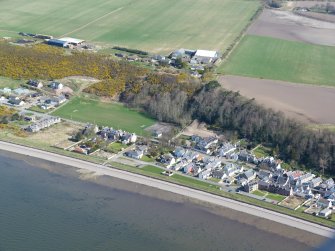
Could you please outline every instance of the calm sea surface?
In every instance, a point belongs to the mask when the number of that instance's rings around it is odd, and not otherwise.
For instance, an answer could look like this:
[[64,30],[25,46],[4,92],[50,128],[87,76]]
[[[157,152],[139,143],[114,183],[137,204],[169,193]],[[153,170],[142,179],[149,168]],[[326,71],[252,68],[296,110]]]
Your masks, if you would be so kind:
[[113,179],[111,179],[111,187],[100,185],[92,182],[84,181],[73,175],[50,172],[46,169],[36,168],[37,165],[62,168],[56,164],[38,160],[34,162],[27,161],[21,156],[16,157],[11,154],[0,152],[0,251],[17,251],[26,250],[30,251],[69,250],[87,251],[102,250],[254,250],[288,251],[310,250],[307,246],[296,241],[263,231],[246,224],[240,223],[207,211],[196,205],[189,202],[181,203],[164,200],[146,196],[124,190],[113,188]]

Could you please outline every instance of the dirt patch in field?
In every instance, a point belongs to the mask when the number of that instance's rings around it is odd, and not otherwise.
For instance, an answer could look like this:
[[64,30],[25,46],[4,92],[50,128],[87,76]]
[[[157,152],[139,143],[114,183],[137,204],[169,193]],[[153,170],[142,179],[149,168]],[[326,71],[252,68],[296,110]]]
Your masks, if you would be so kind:
[[201,137],[208,137],[217,136],[217,134],[215,132],[211,131],[206,128],[206,124],[204,123],[199,123],[199,121],[195,120],[192,124],[185,128],[182,134],[188,136],[197,135]]
[[145,130],[153,134],[155,132],[161,132],[163,134],[170,134],[175,128],[175,126],[171,124],[159,122],[158,122],[153,125],[149,127],[148,126]]
[[28,138],[32,141],[39,142],[43,143],[48,142],[49,145],[56,145],[61,142],[66,140],[80,129],[82,129],[83,128],[79,125],[66,122],[62,122],[62,123],[57,124],[46,129],[40,131],[40,132],[32,134]]
[[276,10],[268,9],[264,9],[264,10],[257,20],[250,26],[247,32],[248,34],[255,35],[265,36],[293,41],[296,41],[322,45],[335,46],[335,24],[310,18],[297,15],[289,11]]
[[301,84],[297,84],[274,80],[269,80],[245,77],[233,76],[221,76],[219,80],[223,87],[235,91],[239,91],[244,96],[251,98],[255,98],[257,102],[267,107],[275,110],[284,112],[289,117],[298,119],[301,121],[316,124],[335,124],[335,113],[334,109],[335,105],[335,88],[315,86]]

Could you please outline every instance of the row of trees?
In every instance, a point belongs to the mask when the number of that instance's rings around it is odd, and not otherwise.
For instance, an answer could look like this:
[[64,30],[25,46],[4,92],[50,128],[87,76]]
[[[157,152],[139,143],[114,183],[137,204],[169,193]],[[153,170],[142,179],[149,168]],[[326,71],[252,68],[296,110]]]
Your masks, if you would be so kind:
[[282,113],[267,109],[257,104],[254,99],[246,99],[237,92],[229,91],[222,88],[215,80],[203,86],[194,89],[194,93],[187,93],[181,88],[177,88],[170,92],[158,91],[153,93],[149,83],[144,84],[140,92],[133,95],[128,95],[124,101],[134,106],[140,106],[152,115],[160,120],[184,125],[194,119],[200,120],[223,130],[228,130],[237,133],[238,137],[246,138],[254,142],[271,144],[277,150],[280,157],[284,160],[288,162],[298,163],[309,168],[313,168],[318,171],[322,170],[331,173],[335,173],[335,134],[327,130],[315,130],[309,129],[303,124],[294,120],[286,118]]

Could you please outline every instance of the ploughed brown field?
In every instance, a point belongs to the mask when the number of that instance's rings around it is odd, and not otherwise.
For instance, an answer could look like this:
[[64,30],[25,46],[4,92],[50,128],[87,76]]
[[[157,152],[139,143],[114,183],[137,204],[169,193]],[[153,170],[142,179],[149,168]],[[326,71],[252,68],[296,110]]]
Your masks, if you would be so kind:
[[265,9],[264,10],[257,20],[249,27],[247,34],[265,36],[282,39],[293,41],[296,41],[322,45],[335,46],[335,23],[332,23],[301,16],[288,11]]
[[235,76],[227,76],[220,76],[219,81],[224,88],[235,91],[239,91],[241,95],[251,98],[255,98],[258,103],[262,104],[266,107],[271,108],[277,111],[282,111],[289,117],[298,119],[301,121],[316,124],[335,124],[335,88],[290,83],[281,81]]

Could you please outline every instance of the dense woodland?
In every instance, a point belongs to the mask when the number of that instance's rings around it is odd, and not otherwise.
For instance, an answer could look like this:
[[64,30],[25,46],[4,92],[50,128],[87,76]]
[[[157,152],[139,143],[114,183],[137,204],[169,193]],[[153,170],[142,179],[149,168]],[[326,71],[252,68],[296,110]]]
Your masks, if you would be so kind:
[[103,81],[89,87],[84,91],[103,96],[114,96],[119,93],[120,100],[130,106],[140,108],[146,111],[158,120],[175,123],[184,126],[194,119],[203,121],[222,130],[234,131],[237,136],[246,138],[257,143],[271,144],[281,158],[288,162],[295,162],[318,171],[322,170],[330,174],[335,174],[335,133],[325,130],[311,130],[301,123],[287,118],[281,113],[266,109],[258,104],[252,99],[246,99],[236,92],[225,90],[215,81],[204,84],[184,73],[178,74],[159,73],[136,67],[123,62],[116,62],[109,58],[92,54],[83,53],[65,54],[63,50],[42,45],[31,48],[12,46],[0,42],[0,75],[13,78],[30,78],[53,79],[69,76],[78,75],[94,77]]

